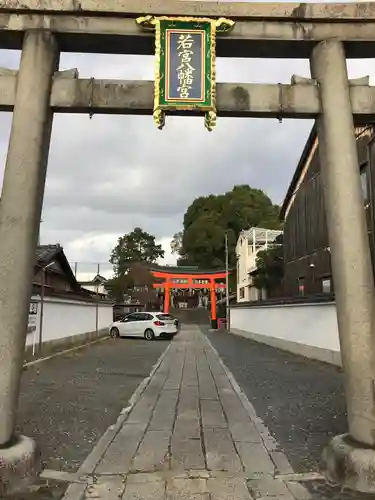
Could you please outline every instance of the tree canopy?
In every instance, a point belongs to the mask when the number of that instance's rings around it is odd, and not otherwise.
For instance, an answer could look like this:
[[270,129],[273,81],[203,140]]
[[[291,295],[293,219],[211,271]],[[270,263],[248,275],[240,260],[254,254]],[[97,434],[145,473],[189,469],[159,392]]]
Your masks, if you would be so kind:
[[110,297],[118,302],[122,302],[125,295],[129,295],[134,299],[138,300],[140,303],[147,304],[154,301],[155,297],[155,291],[153,285],[156,281],[152,273],[144,263],[138,262],[132,262],[127,273],[107,281],[106,287],[109,291]]
[[113,266],[115,277],[107,282],[106,286],[110,293],[111,297],[117,301],[124,301],[124,294],[129,294],[134,298],[138,299],[141,303],[149,303],[155,295],[152,284],[156,281],[147,266],[156,262],[158,258],[164,258],[164,251],[161,245],[156,244],[154,236],[144,231],[137,226],[133,231],[119,238],[117,244],[113,249],[110,256],[110,261]]
[[179,264],[188,263],[192,265],[197,265],[202,268],[223,268],[225,264],[225,232],[228,236],[228,246],[229,264],[232,268],[236,263],[235,248],[240,231],[252,227],[263,227],[269,229],[280,229],[279,212],[279,207],[273,204],[270,198],[261,190],[252,188],[246,184],[233,187],[232,191],[219,195],[212,195],[196,198],[188,208],[184,216],[182,237],[177,233],[172,241],[174,248],[178,248],[178,253],[181,257]]
[[156,262],[158,258],[164,258],[164,251],[161,245],[157,245],[154,236],[144,231],[137,226],[133,231],[119,238],[117,244],[111,252],[110,261],[113,266],[114,272],[116,277],[122,276],[127,273],[133,262],[152,264]]

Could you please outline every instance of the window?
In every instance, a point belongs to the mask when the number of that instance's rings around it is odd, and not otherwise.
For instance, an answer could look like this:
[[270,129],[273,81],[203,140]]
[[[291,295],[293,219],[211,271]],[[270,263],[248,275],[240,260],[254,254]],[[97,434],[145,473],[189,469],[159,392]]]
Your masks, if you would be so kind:
[[172,320],[174,319],[171,315],[167,314],[157,314],[156,316],[159,320],[163,321],[163,320],[167,321],[168,320]]
[[137,316],[137,320],[140,321],[152,320],[153,318],[154,317],[150,314],[146,313],[138,313]]
[[138,314],[136,313],[132,313],[128,315],[124,318],[127,322],[132,321],[137,321],[138,319]]
[[323,293],[331,293],[332,289],[331,277],[326,277],[321,279],[321,289]]
[[240,290],[240,299],[243,299],[245,296],[245,291],[244,287],[241,287]]
[[305,278],[303,277],[299,277],[298,280],[298,289],[300,297],[305,295]]
[[368,172],[367,163],[361,166],[360,174],[362,190],[365,204],[369,203],[369,189]]

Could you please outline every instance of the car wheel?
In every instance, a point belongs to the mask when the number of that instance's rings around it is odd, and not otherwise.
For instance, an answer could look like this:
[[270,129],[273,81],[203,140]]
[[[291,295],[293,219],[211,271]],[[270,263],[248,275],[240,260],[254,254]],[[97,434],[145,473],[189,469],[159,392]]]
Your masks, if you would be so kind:
[[119,338],[120,336],[118,328],[114,327],[110,330],[110,336],[113,338]]
[[154,340],[155,336],[153,331],[151,329],[148,329],[144,332],[144,336],[145,340],[151,341]]

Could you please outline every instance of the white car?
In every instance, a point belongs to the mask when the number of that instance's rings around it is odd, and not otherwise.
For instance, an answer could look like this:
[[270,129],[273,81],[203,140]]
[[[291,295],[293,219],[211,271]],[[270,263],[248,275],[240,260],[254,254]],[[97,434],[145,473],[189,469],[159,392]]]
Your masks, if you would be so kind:
[[175,320],[171,315],[159,312],[135,312],[127,315],[120,320],[113,323],[110,327],[110,336],[115,337],[130,336],[143,337],[147,340],[153,340],[156,338],[172,338],[177,334],[178,329],[175,323]]

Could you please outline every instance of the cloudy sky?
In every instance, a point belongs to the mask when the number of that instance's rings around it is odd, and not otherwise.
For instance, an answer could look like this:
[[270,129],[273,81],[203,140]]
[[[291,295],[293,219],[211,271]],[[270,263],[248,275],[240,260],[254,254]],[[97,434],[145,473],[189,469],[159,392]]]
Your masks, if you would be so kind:
[[[275,120],[219,118],[214,132],[209,133],[204,129],[203,118],[168,117],[164,131],[157,130],[151,117],[127,116],[94,116],[91,120],[85,115],[56,115],[54,122],[41,229],[41,243],[61,243],[69,260],[78,263],[79,273],[94,273],[98,262],[104,275],[109,273],[108,257],[119,236],[138,226],[153,234],[165,249],[164,263],[175,263],[169,244],[172,235],[181,228],[183,215],[189,204],[198,196],[229,191],[235,184],[244,183],[265,190],[276,204],[282,201],[311,127],[312,121],[287,120],[280,124]],[[288,83],[293,73],[309,77],[308,60],[292,60],[217,59],[217,78],[219,82],[261,83]],[[62,54],[60,69],[78,68],[81,77],[153,80],[153,57],[70,54]],[[0,187],[2,182],[12,115],[5,113],[0,118]],[[352,78],[370,74],[374,85],[375,60],[349,61],[349,74]],[[0,67],[18,68],[20,53],[13,51],[0,51]]]

